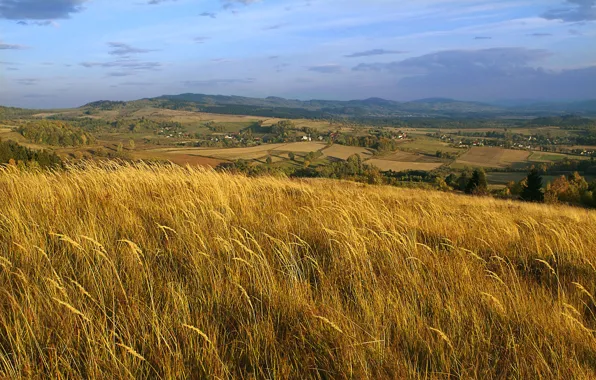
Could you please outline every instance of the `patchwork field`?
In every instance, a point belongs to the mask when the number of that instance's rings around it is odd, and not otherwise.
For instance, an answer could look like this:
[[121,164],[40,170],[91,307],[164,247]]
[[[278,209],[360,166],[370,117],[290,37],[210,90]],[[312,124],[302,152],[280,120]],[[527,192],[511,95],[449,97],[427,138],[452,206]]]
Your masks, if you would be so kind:
[[270,154],[275,155],[286,152],[303,153],[307,153],[320,150],[324,148],[326,144],[311,142],[297,142],[288,144],[283,143],[275,144],[267,144],[245,148],[222,148],[218,149],[202,148],[165,148],[155,149],[147,152],[151,152],[172,157],[173,162],[176,157],[181,155],[186,156],[196,156],[209,157],[224,160],[236,160],[241,159],[250,160],[261,159]]
[[[222,138],[231,134],[234,144],[241,145],[242,131],[251,128],[253,135],[267,141],[267,137],[279,138],[268,127],[282,120],[278,118],[238,115],[217,114],[156,108],[140,102],[124,109],[106,110],[71,109],[46,111],[33,116],[37,118],[60,115],[70,118],[96,118],[108,121],[149,119],[160,122],[181,122],[184,132],[167,137],[150,129],[135,131],[124,128],[113,129],[104,128],[94,133],[96,140],[92,146],[53,146],[33,144],[18,133],[12,132],[9,125],[0,125],[0,138],[13,140],[29,148],[52,150],[64,158],[93,157],[98,149],[103,149],[103,156],[117,156],[119,143],[124,145],[124,156],[136,159],[169,161],[182,165],[186,164],[213,167],[221,163],[241,159],[263,164],[269,155],[276,168],[302,167],[305,155],[310,152],[322,152],[323,156],[310,163],[311,167],[322,166],[338,160],[345,160],[352,155],[359,154],[366,161],[384,171],[433,170],[444,165],[452,169],[471,167],[525,169],[533,164],[561,161],[567,157],[574,159],[585,159],[585,157],[549,152],[533,152],[484,147],[458,148],[437,137],[436,131],[456,136],[456,144],[465,133],[474,132],[503,131],[499,128],[445,129],[400,127],[399,131],[407,131],[408,139],[399,141],[397,152],[373,157],[373,151],[365,148],[335,144],[330,146],[322,141],[270,144],[246,148],[184,148],[183,146],[200,145],[208,136]],[[291,133],[291,141],[301,140],[305,127],[317,129],[327,139],[330,131],[355,137],[371,135],[372,131],[380,128],[342,121],[292,119],[295,128]],[[556,127],[538,128],[515,128],[514,133],[534,134],[539,133],[549,133],[554,136],[569,134]],[[395,133],[399,128],[379,127],[387,133]],[[437,152],[450,153],[449,158],[436,158]],[[289,161],[289,152],[296,154],[296,161]],[[135,141],[135,148],[128,149],[129,140]]]
[[516,163],[522,163],[527,161],[530,154],[528,151],[507,149],[492,147],[473,147],[459,158],[455,163],[459,165],[475,167],[490,167],[503,168]]
[[266,145],[244,148],[234,148],[212,149],[204,149],[200,148],[196,149],[174,150],[168,152],[170,154],[174,155],[179,154],[190,154],[231,160],[242,159],[256,159],[264,156],[268,154],[268,152],[278,146],[282,146],[285,144],[269,144],[271,145]]
[[388,170],[398,171],[415,170],[430,171],[440,167],[444,163],[420,162],[398,161],[379,159],[371,159],[366,161],[367,164],[373,165],[377,167],[383,171],[390,171]]

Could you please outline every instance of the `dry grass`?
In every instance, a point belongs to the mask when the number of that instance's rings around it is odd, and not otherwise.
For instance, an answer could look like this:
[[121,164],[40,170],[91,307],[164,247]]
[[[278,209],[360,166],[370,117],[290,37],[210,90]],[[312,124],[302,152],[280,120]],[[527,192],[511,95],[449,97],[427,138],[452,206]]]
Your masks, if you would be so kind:
[[323,180],[302,181],[268,178],[252,179],[197,169],[173,167],[120,167],[115,165],[56,173],[21,173],[11,168],[0,171],[0,377],[23,378],[311,378],[594,378],[596,368],[595,305],[596,271],[596,213],[579,209],[516,203],[433,192],[369,186]]

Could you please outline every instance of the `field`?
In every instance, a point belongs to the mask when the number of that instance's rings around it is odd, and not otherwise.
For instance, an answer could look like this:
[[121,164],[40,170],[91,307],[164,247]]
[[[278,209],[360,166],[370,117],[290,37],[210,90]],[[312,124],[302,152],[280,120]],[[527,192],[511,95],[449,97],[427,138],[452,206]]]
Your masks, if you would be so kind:
[[270,154],[275,155],[279,155],[284,152],[307,153],[324,149],[326,144],[310,142],[298,142],[294,143],[265,144],[252,147],[242,148],[223,148],[219,149],[199,148],[159,148],[147,152],[148,157],[154,154],[168,157],[172,160],[180,159],[180,156],[190,156],[212,158],[223,160],[236,160],[240,159],[251,160],[258,160]]
[[175,166],[123,166],[108,164],[58,172],[20,172],[10,166],[0,171],[0,377],[7,378],[463,378],[593,378],[596,374],[596,301],[596,212],[581,209],[522,203],[428,191],[400,189],[324,180],[292,181],[280,178],[251,178]]
[[456,154],[465,152],[465,149],[454,148],[449,146],[449,144],[436,139],[432,139],[424,136],[416,136],[416,138],[410,141],[406,141],[400,145],[401,149],[413,152],[434,155],[437,151],[441,151]]
[[414,170],[431,171],[443,165],[445,163],[437,158],[431,157],[424,155],[401,151],[397,151],[377,158],[369,159],[366,163],[374,165],[383,171],[393,170],[397,172],[401,171]]
[[356,147],[339,145],[340,144],[335,144],[330,147],[324,150],[324,155],[334,158],[345,160],[350,156],[356,154],[360,154],[364,158],[371,155],[369,149]]
[[469,151],[462,155],[455,163],[460,166],[465,166],[493,168],[503,168],[518,163],[525,163],[530,155],[529,151],[519,150],[514,150],[490,147],[472,147]]
[[[534,162],[554,162],[561,161],[566,158],[569,158],[569,156],[564,154],[555,153],[547,152],[532,152],[528,160]],[[573,157],[576,159],[578,158]]]
[[279,151],[284,151],[298,153],[306,153],[319,151],[324,149],[327,146],[323,143],[317,142],[298,142],[294,143],[289,143],[274,150]]
[[385,160],[405,162],[412,162],[435,163],[440,163],[445,162],[437,157],[422,154],[414,153],[403,151],[397,151],[378,156]]
[[168,154],[174,155],[183,154],[189,154],[198,155],[206,157],[213,157],[230,160],[243,159],[256,159],[267,155],[271,151],[286,144],[268,144],[266,145],[261,145],[253,147],[243,148],[204,149],[202,148],[191,148],[175,150],[167,150]]
[[131,156],[136,160],[143,160],[147,161],[156,160],[168,161],[181,166],[190,165],[214,168],[225,161],[225,160],[197,155],[190,153],[186,153],[183,151],[172,154],[168,151],[162,151],[158,152],[154,151],[137,151]]
[[368,164],[371,164],[375,166],[384,171],[392,170],[397,172],[401,171],[414,170],[430,171],[435,169],[443,165],[443,163],[423,162],[401,161],[390,160],[384,159],[371,159],[365,162]]

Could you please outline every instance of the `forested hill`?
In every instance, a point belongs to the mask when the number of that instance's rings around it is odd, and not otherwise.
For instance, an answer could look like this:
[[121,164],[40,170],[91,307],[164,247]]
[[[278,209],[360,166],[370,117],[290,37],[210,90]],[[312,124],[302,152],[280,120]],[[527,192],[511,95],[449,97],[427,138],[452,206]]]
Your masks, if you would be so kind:
[[10,107],[5,107],[0,105],[0,120],[7,120],[16,118],[27,117],[38,112],[37,110],[20,108]]
[[[188,93],[177,95],[164,95],[159,97],[128,101],[115,101],[103,100],[92,102],[79,107],[89,113],[108,110],[138,109],[146,107],[205,112],[210,113],[286,118],[347,118],[364,119],[438,117],[443,118],[488,118],[501,117],[505,118],[558,117],[569,114],[585,117],[596,117],[596,100],[561,103],[536,102],[491,104],[478,102],[462,101],[444,98],[430,98],[404,102],[400,102],[378,98],[345,101],[327,100],[310,100],[304,101],[277,97],[257,98],[233,96],[196,94]],[[0,120],[12,119],[30,116],[42,111],[0,106]]]
[[177,95],[167,95],[128,102],[116,101],[100,101],[87,104],[82,107],[92,110],[108,110],[148,106],[180,110],[197,111],[213,113],[288,118],[327,118],[340,117],[363,118],[412,117],[472,117],[476,118],[493,117],[557,116],[569,113],[585,116],[596,116],[596,101],[588,101],[564,103],[528,103],[521,105],[498,106],[485,103],[464,101],[442,98],[431,98],[405,102],[400,102],[378,98],[371,98],[363,100],[340,101],[330,100],[312,100],[304,101],[277,97],[255,98],[236,96],[210,95],[189,93]]

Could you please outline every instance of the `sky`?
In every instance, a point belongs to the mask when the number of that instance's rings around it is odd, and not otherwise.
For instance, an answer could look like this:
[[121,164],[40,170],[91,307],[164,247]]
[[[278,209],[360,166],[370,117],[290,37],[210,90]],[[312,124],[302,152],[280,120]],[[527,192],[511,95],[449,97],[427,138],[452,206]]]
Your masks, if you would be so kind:
[[378,97],[401,101],[433,97],[480,101],[521,100],[575,100],[596,98],[596,0],[164,0],[0,0],[0,105],[43,108],[79,106],[95,100],[130,100],[167,94],[196,93],[259,97],[276,96],[297,99],[326,99],[345,100]]

